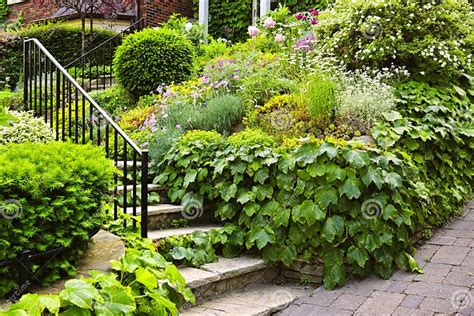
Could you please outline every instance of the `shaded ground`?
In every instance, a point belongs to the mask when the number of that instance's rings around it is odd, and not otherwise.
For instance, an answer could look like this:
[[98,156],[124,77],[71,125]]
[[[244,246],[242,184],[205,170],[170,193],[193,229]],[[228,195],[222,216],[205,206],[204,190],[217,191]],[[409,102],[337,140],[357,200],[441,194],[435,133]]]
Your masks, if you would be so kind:
[[343,288],[333,291],[327,291],[320,287],[307,296],[299,299],[287,308],[279,313],[280,315],[416,315],[452,314],[467,315],[474,315],[474,200],[466,206],[464,216],[457,219],[436,232],[428,243],[421,247],[415,257],[424,270],[424,274],[420,275],[399,271],[394,274],[390,280],[384,280],[374,277],[361,281],[350,280]]

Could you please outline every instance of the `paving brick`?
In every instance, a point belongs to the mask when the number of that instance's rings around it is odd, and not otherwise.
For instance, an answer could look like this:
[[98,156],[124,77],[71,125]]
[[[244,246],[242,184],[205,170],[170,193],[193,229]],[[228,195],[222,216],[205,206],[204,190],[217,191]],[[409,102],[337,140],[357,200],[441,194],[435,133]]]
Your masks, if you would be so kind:
[[453,230],[471,230],[473,225],[472,222],[460,220],[459,220],[452,222],[448,227],[448,229]]
[[405,289],[408,287],[409,283],[410,282],[398,281],[392,281],[390,285],[386,290],[387,292],[400,293],[404,293]]
[[465,247],[446,246],[442,246],[434,255],[431,259],[431,262],[456,265],[460,265],[466,256],[469,251],[469,249]]
[[385,290],[390,285],[390,281],[384,280],[378,277],[374,276],[371,276],[361,281],[356,286],[362,289],[379,290]]
[[411,273],[404,271],[397,271],[392,275],[391,280],[401,281],[405,281],[408,282],[413,281],[416,276],[416,274],[415,273]]
[[342,291],[329,291],[325,290],[322,286],[312,292],[310,296],[311,297],[306,297],[301,299],[302,302],[308,304],[312,304],[322,306],[328,306],[336,299],[342,294]]
[[342,310],[347,310],[354,311],[368,298],[366,297],[348,294],[343,293],[337,300],[335,300],[330,306],[330,307]]
[[423,270],[424,274],[429,275],[440,276],[444,277],[445,276],[451,271],[452,267],[453,266],[449,265],[436,263],[431,262],[426,264],[423,268]]
[[352,315],[352,312],[348,311],[339,310],[332,308],[325,307],[306,304],[300,305],[294,305],[287,309],[275,315],[284,316],[304,315],[313,316],[319,316],[323,315],[334,316],[345,316]]
[[394,312],[398,307],[405,297],[405,295],[397,293],[390,293],[377,291],[372,294],[370,298],[368,299],[357,309],[356,314],[379,315],[388,315]]
[[445,229],[447,230],[443,230],[442,235],[447,236],[455,237],[460,238],[474,238],[474,230],[453,230]]
[[470,245],[473,241],[473,239],[467,238],[458,238],[454,244],[454,246],[467,247],[471,246]]
[[413,294],[428,297],[439,298],[443,298],[450,297],[453,293],[457,291],[464,290],[465,288],[457,286],[446,284],[435,283],[425,282],[416,282],[410,284],[407,288],[405,292],[407,294]]
[[423,300],[424,301],[420,304],[419,309],[426,311],[430,311],[438,313],[442,313],[453,314],[457,311],[457,308],[452,304],[451,300],[447,299],[435,298],[428,297]]
[[399,316],[430,316],[435,314],[432,312],[426,311],[422,311],[415,309],[413,309],[402,307],[401,306],[397,308],[392,315]]
[[433,283],[442,283],[444,279],[444,277],[442,276],[433,275],[425,274],[419,274],[415,277],[414,281],[423,281]]
[[407,295],[402,302],[400,306],[405,307],[410,309],[414,309],[418,307],[424,299],[426,297],[415,295]]
[[461,265],[463,266],[472,267],[474,268],[474,256],[468,256],[463,260]]
[[451,271],[446,277],[443,282],[443,283],[448,284],[467,287],[470,287],[474,285],[474,275],[472,272],[471,274],[464,272],[459,272]]
[[430,245],[436,245],[445,246],[447,245],[450,246],[455,244],[457,238],[455,237],[444,236],[440,235],[435,235],[437,236],[433,236],[427,243]]

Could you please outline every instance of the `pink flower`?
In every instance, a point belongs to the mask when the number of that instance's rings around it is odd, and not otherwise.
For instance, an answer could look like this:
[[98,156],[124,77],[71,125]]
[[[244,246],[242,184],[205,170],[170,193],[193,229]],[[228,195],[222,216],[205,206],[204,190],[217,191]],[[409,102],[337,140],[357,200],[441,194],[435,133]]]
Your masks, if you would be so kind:
[[313,10],[311,13],[312,16],[317,16],[319,13],[319,11],[317,10]]
[[265,19],[264,24],[264,28],[268,29],[275,28],[276,24],[276,22],[270,17],[269,17]]
[[276,42],[279,43],[283,43],[285,41],[286,37],[284,35],[280,34],[276,34],[275,39]]
[[297,20],[301,20],[303,17],[302,13],[301,12],[297,12],[295,15],[295,17]]
[[311,25],[316,25],[318,22],[318,20],[314,18],[314,19],[311,20]]
[[260,29],[254,26],[249,26],[248,29],[248,33],[251,37],[255,37],[259,35],[260,33]]

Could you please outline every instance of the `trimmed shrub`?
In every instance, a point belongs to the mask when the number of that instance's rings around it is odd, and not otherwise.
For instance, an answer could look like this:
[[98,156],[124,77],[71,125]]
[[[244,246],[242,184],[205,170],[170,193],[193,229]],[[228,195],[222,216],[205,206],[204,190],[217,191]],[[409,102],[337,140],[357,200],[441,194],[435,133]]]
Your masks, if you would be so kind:
[[318,25],[315,29],[318,40],[323,56],[328,57],[334,56],[351,70],[368,67],[375,70],[397,66],[406,67],[414,78],[426,80],[432,82],[449,82],[459,77],[462,73],[472,69],[472,63],[474,44],[474,20],[469,3],[461,0],[420,2],[412,0],[375,1],[355,0],[341,0],[336,2],[332,9],[321,12]]
[[35,118],[31,112],[12,112],[13,116],[7,117],[8,121],[2,126],[0,117],[0,144],[34,142],[41,142],[45,143],[53,140],[53,136],[52,131],[45,122],[43,118]]
[[[28,267],[45,286],[65,275],[72,275],[75,271],[75,264],[88,245],[92,231],[100,227],[103,219],[100,210],[107,197],[109,188],[112,183],[114,169],[111,162],[106,159],[102,149],[87,145],[78,145],[54,142],[49,144],[32,143],[0,145],[0,198],[3,216],[0,222],[0,261],[16,258],[22,250],[29,250],[36,253],[61,247],[65,247],[63,251],[53,258],[46,258],[46,265],[35,262]],[[0,268],[0,297],[4,296],[15,287],[19,271],[15,265]]]
[[122,45],[119,46],[114,57],[114,72],[118,80],[123,86],[128,91],[137,98],[154,91],[162,84],[178,83],[187,80],[191,74],[193,67],[193,48],[191,42],[185,37],[177,31],[168,29],[147,29],[133,34],[126,37]]
[[[26,37],[31,38],[37,38],[63,66],[81,56],[81,27],[55,23],[57,24],[34,25],[16,32],[5,35],[0,37],[0,69],[4,69],[0,74],[0,90],[7,84],[12,88],[16,87],[22,68],[22,64],[23,48],[22,39]],[[86,51],[95,47],[116,34],[114,32],[97,28],[91,35],[90,30],[86,30]]]

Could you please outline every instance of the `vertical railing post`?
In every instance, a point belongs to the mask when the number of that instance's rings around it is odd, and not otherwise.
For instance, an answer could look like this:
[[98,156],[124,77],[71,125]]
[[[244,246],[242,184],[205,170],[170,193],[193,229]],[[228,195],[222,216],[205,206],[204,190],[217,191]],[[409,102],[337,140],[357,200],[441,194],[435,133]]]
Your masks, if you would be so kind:
[[141,180],[141,236],[146,239],[148,235],[148,153],[147,149],[142,151]]
[[24,75],[23,84],[23,99],[25,110],[29,110],[28,102],[29,100],[29,89],[28,91],[29,85],[29,65],[28,61],[29,51],[29,42],[27,42],[27,38],[26,37],[23,41],[23,77]]

